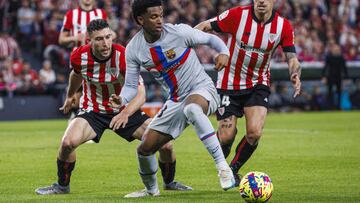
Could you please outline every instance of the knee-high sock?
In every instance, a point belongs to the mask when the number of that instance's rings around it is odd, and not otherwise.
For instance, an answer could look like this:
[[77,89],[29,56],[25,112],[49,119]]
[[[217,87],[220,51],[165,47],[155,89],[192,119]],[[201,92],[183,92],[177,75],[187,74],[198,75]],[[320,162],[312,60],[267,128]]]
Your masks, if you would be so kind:
[[159,190],[157,180],[156,173],[158,169],[158,167],[155,154],[153,154],[149,156],[143,156],[139,154],[138,153],[139,168],[139,172],[142,180],[148,192],[152,193],[152,194],[157,192]]
[[71,174],[75,166],[75,162],[68,162],[62,161],[59,159],[57,159],[58,177],[58,184],[62,186],[68,186],[70,182],[70,180]]
[[186,105],[184,109],[184,113],[187,118],[194,127],[195,130],[198,136],[214,160],[218,169],[228,167],[222,150],[220,144],[213,127],[210,121],[206,115],[203,112],[202,107],[197,104],[192,103],[187,105]]
[[231,162],[230,166],[233,171],[237,173],[239,170],[246,162],[251,156],[256,149],[258,144],[257,142],[255,145],[250,145],[247,140],[245,135],[239,143],[236,149],[236,153],[235,156]]
[[163,179],[164,184],[169,184],[173,182],[174,180],[176,168],[176,159],[174,162],[170,163],[164,163],[160,161],[158,162],[160,167]]

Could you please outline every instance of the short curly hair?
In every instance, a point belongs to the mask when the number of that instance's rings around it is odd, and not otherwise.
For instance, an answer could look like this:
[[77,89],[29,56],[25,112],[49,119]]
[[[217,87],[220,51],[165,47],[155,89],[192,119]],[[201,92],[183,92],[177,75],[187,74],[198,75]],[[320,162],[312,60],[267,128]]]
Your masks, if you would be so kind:
[[109,27],[109,25],[106,20],[102,19],[97,19],[93,20],[88,24],[87,29],[88,34],[90,35],[92,32],[101,30]]
[[152,7],[158,6],[162,6],[162,0],[134,0],[132,4],[132,11],[133,17],[136,23],[139,24],[140,24],[137,19],[138,16],[140,16],[146,12],[147,8]]

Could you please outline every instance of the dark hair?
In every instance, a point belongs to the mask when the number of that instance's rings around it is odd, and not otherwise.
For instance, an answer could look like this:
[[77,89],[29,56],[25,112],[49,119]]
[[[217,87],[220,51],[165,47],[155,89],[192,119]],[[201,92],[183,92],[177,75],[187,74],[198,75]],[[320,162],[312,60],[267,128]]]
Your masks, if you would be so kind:
[[137,19],[138,16],[140,16],[146,12],[147,8],[152,7],[158,6],[162,6],[162,0],[134,0],[132,5],[132,9],[133,17],[136,23],[139,24],[140,24]]
[[105,28],[108,28],[109,26],[109,25],[106,20],[100,19],[95,19],[97,20],[93,20],[88,24],[87,29],[88,34],[90,35],[92,32],[101,30]]

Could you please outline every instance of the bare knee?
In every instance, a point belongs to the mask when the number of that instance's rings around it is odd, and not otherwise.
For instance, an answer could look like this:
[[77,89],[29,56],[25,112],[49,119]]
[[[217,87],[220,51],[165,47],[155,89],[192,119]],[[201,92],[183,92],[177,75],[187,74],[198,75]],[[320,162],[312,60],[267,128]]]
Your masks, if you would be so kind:
[[143,141],[137,148],[137,153],[140,155],[144,156],[148,156],[154,154],[155,152],[153,148],[154,147],[152,147],[148,145],[143,144]]
[[69,153],[76,149],[78,146],[78,144],[73,140],[69,138],[65,137],[65,139],[64,137],[61,143],[61,150],[66,153]]
[[161,153],[171,153],[173,150],[173,144],[170,142],[167,143],[160,148],[159,151]]
[[262,128],[260,127],[253,127],[255,128],[251,128],[247,130],[246,139],[247,137],[248,142],[252,145],[256,144],[259,139],[261,138],[262,134]]
[[218,133],[219,139],[222,145],[223,144],[230,144],[234,141],[237,131],[237,129],[236,128],[232,129],[229,128],[225,129],[219,129]]

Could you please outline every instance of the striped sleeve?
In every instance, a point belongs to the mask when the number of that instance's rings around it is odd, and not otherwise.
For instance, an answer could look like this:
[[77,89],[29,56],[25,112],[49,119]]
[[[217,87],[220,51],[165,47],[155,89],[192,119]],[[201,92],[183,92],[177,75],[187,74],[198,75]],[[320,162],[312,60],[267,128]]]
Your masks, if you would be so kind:
[[294,31],[290,23],[287,19],[284,19],[284,23],[282,32],[281,37],[281,47],[282,47],[284,52],[291,52],[295,53],[294,36]]
[[232,8],[232,9],[224,11],[223,13],[218,16],[217,16],[216,20],[211,23],[213,29],[218,32],[232,33],[236,33],[237,29],[237,27],[236,22],[239,20],[236,20],[237,15],[238,16],[237,12],[240,12],[239,8]]
[[79,75],[81,72],[81,56],[80,49],[82,48],[77,48],[79,49],[74,50],[71,55],[70,58],[70,68],[74,70],[74,72],[78,73]]
[[67,12],[64,18],[63,25],[61,31],[69,31],[73,29],[72,16],[73,18],[73,11],[71,10]]

